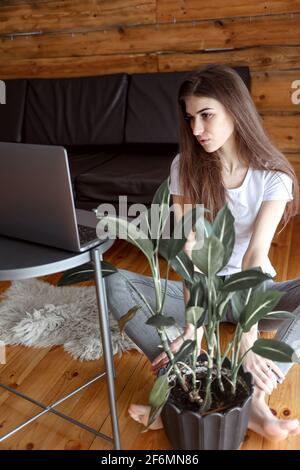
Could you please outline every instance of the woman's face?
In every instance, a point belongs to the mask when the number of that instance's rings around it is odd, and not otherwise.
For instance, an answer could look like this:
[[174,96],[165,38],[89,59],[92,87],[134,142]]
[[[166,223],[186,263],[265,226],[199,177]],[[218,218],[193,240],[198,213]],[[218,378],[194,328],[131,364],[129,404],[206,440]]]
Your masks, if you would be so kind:
[[220,149],[227,143],[231,143],[234,139],[234,124],[232,118],[221,103],[213,98],[193,96],[189,96],[185,98],[186,110],[186,118],[188,118],[193,133],[206,152],[210,153]]

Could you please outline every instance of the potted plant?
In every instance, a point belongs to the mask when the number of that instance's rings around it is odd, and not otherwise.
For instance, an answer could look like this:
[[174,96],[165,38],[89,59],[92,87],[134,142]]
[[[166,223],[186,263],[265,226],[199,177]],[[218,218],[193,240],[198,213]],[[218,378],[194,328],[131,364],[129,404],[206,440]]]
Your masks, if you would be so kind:
[[[259,268],[249,269],[229,276],[224,279],[217,275],[228,262],[234,246],[234,219],[226,204],[218,213],[212,225],[203,216],[203,210],[195,207],[177,223],[171,236],[165,239],[164,232],[169,215],[169,180],[160,186],[154,197],[151,208],[140,216],[138,220],[130,221],[117,217],[107,216],[98,223],[99,234],[106,226],[111,235],[125,238],[140,249],[148,260],[154,282],[156,306],[153,310],[136,287],[132,286],[147,305],[152,315],[146,322],[151,328],[156,328],[161,341],[161,346],[169,359],[169,365],[159,373],[149,396],[150,412],[148,427],[161,412],[164,427],[174,449],[220,449],[238,449],[246,433],[253,389],[251,375],[243,370],[243,359],[250,349],[257,354],[276,361],[285,362],[298,361],[293,349],[284,343],[268,339],[259,339],[241,357],[240,348],[242,334],[263,318],[280,318],[294,316],[289,312],[277,312],[273,310],[283,294],[272,290],[266,290],[264,284],[271,277]],[[175,270],[183,279],[189,291],[190,296],[185,313],[186,324],[193,324],[195,333],[194,339],[185,340],[176,355],[171,351],[167,328],[175,325],[175,320],[164,309],[166,287],[170,269]],[[228,343],[225,352],[220,349],[220,325],[230,305],[236,326],[232,340]],[[191,228],[205,235],[201,246],[197,245],[190,259],[183,250],[187,239],[186,235]],[[208,350],[198,357],[197,329],[203,325]],[[121,331],[134,316],[139,307],[137,306],[124,315],[119,322]],[[162,279],[159,263],[159,254],[167,261],[167,275]],[[64,275],[63,283],[76,275],[75,270]],[[112,273],[116,268],[105,264],[106,275]],[[77,280],[81,276],[77,271]]]

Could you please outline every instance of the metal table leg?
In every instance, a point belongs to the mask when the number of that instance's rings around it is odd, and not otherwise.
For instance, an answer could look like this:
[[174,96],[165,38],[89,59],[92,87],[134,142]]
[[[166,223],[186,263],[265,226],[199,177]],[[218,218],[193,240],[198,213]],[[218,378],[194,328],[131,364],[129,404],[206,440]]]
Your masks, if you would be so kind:
[[95,272],[96,290],[98,307],[99,317],[100,331],[103,349],[103,353],[107,376],[108,395],[109,397],[111,419],[114,445],[114,449],[119,450],[121,449],[117,412],[115,391],[114,378],[114,369],[112,357],[110,334],[108,319],[107,305],[106,298],[106,293],[101,268],[101,264],[100,253],[96,247],[91,253],[95,268]]

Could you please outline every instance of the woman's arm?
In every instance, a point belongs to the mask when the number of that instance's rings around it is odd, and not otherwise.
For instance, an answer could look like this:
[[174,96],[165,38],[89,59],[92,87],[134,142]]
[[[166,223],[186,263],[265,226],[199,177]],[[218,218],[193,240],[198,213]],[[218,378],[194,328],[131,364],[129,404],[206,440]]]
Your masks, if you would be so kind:
[[247,251],[246,251],[242,261],[242,270],[248,269],[252,267],[261,266],[262,270],[264,268],[272,241],[279,223],[282,217],[287,201],[264,201],[262,204],[259,212],[255,221],[253,232]]
[[[264,270],[270,247],[277,228],[283,214],[286,205],[286,201],[264,201],[262,205],[255,222],[253,233],[247,250],[242,261],[242,270],[260,266]],[[276,376],[271,373],[266,374],[267,368],[267,362],[255,354],[251,352],[246,355],[244,363],[246,369],[252,372],[256,384],[267,393],[271,393],[273,388],[276,387]],[[248,333],[243,333],[241,344],[241,354],[251,348],[258,336],[258,326],[256,323]],[[276,372],[278,376],[282,377],[280,370],[270,360],[268,365]]]

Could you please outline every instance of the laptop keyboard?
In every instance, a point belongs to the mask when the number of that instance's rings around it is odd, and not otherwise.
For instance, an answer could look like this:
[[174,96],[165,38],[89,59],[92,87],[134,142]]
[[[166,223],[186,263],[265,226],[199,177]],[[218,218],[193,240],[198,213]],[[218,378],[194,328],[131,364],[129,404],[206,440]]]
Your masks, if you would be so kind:
[[78,228],[79,234],[80,244],[83,245],[97,239],[96,231],[95,228],[90,227],[78,224]]

